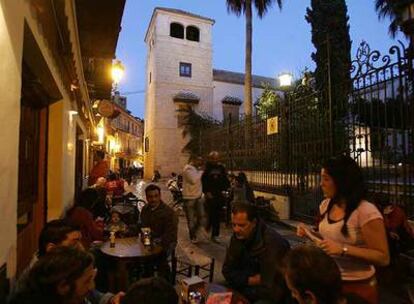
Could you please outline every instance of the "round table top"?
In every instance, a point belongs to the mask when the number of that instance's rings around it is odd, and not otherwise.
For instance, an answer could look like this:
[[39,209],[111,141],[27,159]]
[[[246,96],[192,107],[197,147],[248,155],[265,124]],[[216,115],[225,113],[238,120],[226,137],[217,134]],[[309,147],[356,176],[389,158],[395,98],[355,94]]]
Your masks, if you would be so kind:
[[108,241],[103,244],[100,249],[103,253],[109,256],[119,258],[146,258],[153,257],[159,255],[162,251],[162,247],[159,245],[148,246],[144,246],[140,239],[137,237],[131,237],[129,238],[116,238],[115,243],[115,247],[111,248],[110,246],[110,242]]
[[231,292],[232,294],[231,304],[249,304],[249,302],[243,295],[236,291],[232,289],[216,283],[209,283],[208,286],[208,291],[210,295],[216,293],[220,293]]

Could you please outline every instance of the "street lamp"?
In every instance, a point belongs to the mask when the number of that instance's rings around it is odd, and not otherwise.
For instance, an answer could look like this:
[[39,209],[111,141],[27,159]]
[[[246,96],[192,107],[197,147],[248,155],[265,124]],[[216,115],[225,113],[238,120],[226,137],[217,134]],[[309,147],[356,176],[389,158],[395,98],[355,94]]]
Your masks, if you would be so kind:
[[278,77],[279,83],[279,87],[283,89],[284,88],[288,88],[292,86],[293,82],[293,75],[290,73],[281,73]]
[[112,65],[111,73],[112,77],[115,87],[116,88],[118,84],[124,75],[125,69],[120,60],[115,60],[115,61]]

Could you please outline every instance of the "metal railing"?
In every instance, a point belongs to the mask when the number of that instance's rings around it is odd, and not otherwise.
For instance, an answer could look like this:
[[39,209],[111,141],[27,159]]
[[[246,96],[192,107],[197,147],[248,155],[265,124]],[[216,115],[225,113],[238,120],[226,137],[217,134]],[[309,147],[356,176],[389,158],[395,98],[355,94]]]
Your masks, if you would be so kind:
[[[294,91],[286,93],[285,98],[270,112],[248,119],[243,119],[233,123],[230,118],[225,120],[227,124],[201,131],[200,150],[206,156],[211,150],[220,151],[224,163],[230,171],[244,171],[255,189],[269,192],[286,194],[291,196],[293,217],[313,217],[317,212],[322,196],[319,186],[319,174],[322,163],[328,158],[345,152],[355,159],[364,171],[369,193],[384,193],[389,195],[390,199],[404,206],[410,216],[414,216],[414,109],[412,83],[413,76],[412,61],[407,57],[408,52],[402,44],[390,48],[389,53],[383,56],[377,51],[371,51],[367,43],[362,42],[351,71],[352,89],[348,97],[344,99],[344,104],[336,104],[332,99],[333,107],[327,107],[327,92],[315,90],[309,87],[299,86]],[[269,134],[269,126],[273,117],[277,117],[277,133]]]

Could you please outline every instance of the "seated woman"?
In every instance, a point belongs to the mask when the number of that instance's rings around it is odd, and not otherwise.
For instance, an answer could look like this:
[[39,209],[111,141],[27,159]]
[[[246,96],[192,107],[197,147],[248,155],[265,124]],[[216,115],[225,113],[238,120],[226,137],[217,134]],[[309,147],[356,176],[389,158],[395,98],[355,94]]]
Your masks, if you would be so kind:
[[[390,259],[383,217],[375,205],[366,200],[366,190],[362,172],[357,163],[349,156],[343,155],[330,159],[322,166],[321,175],[321,187],[325,197],[320,206],[321,221],[319,222],[318,229],[323,239],[314,242],[329,255],[333,257],[340,269],[342,280],[342,288],[344,293],[354,293],[372,304],[378,303],[378,295],[375,266],[387,266]],[[298,228],[298,236],[307,236],[305,225],[301,224]]]
[[115,173],[111,173],[109,176],[108,180],[105,185],[108,194],[112,193],[113,200],[118,200],[122,199],[122,197],[125,191],[124,186],[124,180],[120,179],[118,175]]
[[385,227],[387,232],[388,239],[390,248],[390,252],[393,258],[397,253],[405,252],[411,249],[414,249],[414,232],[412,228],[408,222],[406,214],[403,208],[394,203],[391,202],[389,196],[384,194],[377,194],[373,196],[373,200],[381,211],[383,215]]
[[82,191],[78,200],[72,208],[67,211],[66,218],[69,224],[80,227],[82,235],[82,242],[85,248],[89,248],[92,242],[97,241],[103,241],[103,223],[95,220],[92,211],[94,201],[90,199],[90,193],[91,189],[87,189]]

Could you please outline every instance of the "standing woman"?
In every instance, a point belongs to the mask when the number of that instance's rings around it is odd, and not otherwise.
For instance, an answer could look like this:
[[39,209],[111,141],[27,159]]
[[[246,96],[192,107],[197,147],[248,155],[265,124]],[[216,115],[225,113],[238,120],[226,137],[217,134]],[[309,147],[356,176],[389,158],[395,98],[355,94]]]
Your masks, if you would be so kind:
[[[333,257],[340,268],[344,293],[354,293],[373,304],[378,303],[378,292],[374,266],[385,266],[389,264],[389,255],[383,217],[376,207],[365,199],[365,187],[361,170],[357,164],[351,157],[343,155],[326,161],[321,171],[321,187],[326,199],[319,205],[321,220],[318,227],[323,240],[317,243],[325,252]],[[301,224],[298,228],[298,236],[304,236],[305,232]]]

